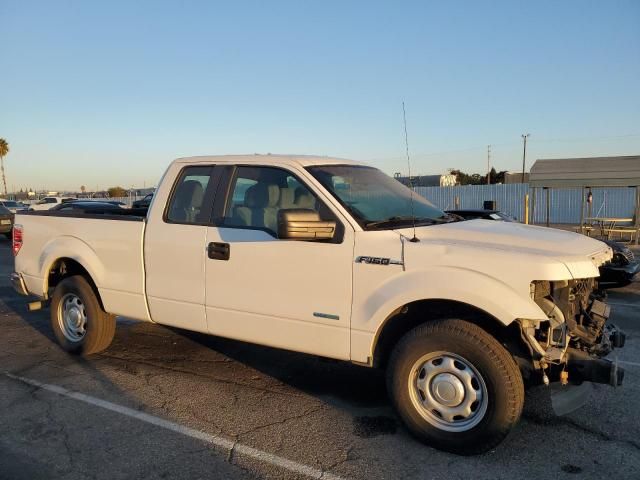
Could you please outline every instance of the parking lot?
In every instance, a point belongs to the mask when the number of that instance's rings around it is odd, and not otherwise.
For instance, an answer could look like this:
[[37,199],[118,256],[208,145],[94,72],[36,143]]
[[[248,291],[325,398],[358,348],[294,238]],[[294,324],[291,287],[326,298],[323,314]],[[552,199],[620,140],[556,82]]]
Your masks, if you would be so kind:
[[136,478],[434,478],[637,478],[640,467],[640,359],[640,281],[609,294],[613,318],[628,334],[627,347],[614,353],[626,370],[625,385],[619,389],[594,384],[587,405],[564,417],[556,417],[551,411],[550,388],[530,390],[521,424],[498,449],[478,457],[461,457],[440,452],[416,442],[398,421],[387,399],[382,372],[333,361],[261,347],[121,318],[112,348],[87,360],[65,354],[55,344],[49,326],[48,311],[27,312],[25,300],[14,293],[7,279],[13,265],[9,241],[0,241],[0,452],[0,478],[94,478],[99,479]]

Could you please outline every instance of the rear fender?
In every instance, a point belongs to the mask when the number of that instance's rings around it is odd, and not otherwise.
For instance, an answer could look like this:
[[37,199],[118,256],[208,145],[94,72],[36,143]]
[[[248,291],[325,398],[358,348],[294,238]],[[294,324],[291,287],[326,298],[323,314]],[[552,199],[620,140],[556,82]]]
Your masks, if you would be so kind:
[[49,277],[49,273],[56,262],[62,258],[69,258],[79,263],[89,274],[92,280],[97,287],[101,286],[105,271],[105,267],[96,253],[87,243],[76,237],[68,236],[62,236],[54,239],[47,243],[43,249],[39,258],[38,263],[39,268],[43,282],[42,288],[43,296],[47,297]]

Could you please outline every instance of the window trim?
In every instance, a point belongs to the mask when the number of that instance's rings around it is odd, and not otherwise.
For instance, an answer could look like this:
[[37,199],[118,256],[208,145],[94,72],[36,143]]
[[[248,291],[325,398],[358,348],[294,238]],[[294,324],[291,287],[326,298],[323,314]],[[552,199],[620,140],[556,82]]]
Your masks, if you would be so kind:
[[[162,218],[164,223],[169,224],[199,226],[210,226],[208,220],[210,218],[216,193],[220,184],[221,173],[218,165],[212,164],[206,164],[202,165],[194,164],[189,164],[180,169],[173,184],[164,207]],[[202,204],[204,207],[198,215],[206,221],[203,222],[181,222],[169,219],[169,214],[170,206],[174,198],[177,188],[182,182],[185,176],[185,171],[192,168],[208,168],[210,179],[205,190]]]
[[337,214],[333,211],[314,189],[302,178],[296,173],[282,166],[278,166],[261,164],[234,164],[227,166],[226,171],[221,180],[214,202],[214,206],[210,220],[210,226],[218,228],[226,228],[244,230],[253,230],[264,231],[272,237],[277,240],[287,241],[289,239],[280,239],[275,232],[267,228],[259,227],[236,225],[226,225],[220,221],[224,219],[224,214],[227,210],[227,206],[232,199],[233,192],[231,190],[237,177],[238,169],[242,167],[253,168],[269,168],[284,171],[295,179],[314,196],[319,203],[332,214],[336,223],[336,231],[333,239],[329,241],[313,240],[289,240],[291,241],[321,244],[343,244],[345,233],[345,228],[344,224]]

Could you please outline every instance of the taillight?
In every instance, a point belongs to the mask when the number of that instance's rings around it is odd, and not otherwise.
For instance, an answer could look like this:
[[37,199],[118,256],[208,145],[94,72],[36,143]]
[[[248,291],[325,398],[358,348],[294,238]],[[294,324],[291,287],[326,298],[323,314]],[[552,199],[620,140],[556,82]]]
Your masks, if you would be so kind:
[[23,242],[23,226],[21,225],[14,224],[13,231],[13,237],[12,246],[14,257],[18,254],[22,246]]

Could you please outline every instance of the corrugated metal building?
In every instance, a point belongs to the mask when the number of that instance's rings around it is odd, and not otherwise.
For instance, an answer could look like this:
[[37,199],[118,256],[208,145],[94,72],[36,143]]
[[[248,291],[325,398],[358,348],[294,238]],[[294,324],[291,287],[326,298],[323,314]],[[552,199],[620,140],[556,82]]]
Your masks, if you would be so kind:
[[[479,185],[448,187],[416,187],[415,191],[443,209],[464,208],[482,208],[484,200],[495,200],[499,209],[515,217],[520,221],[524,221],[524,196],[529,193],[532,204],[535,190],[535,208],[531,209],[531,222],[540,224],[546,222],[547,202],[547,193],[549,200],[549,223],[561,223],[580,224],[582,216],[613,217],[639,217],[637,211],[640,206],[640,201],[637,200],[640,183],[640,156],[537,160],[533,165],[529,184]],[[593,200],[589,212],[583,209],[584,201],[587,191],[591,191]]]
[[[539,199],[545,198],[545,215],[546,223],[551,223],[551,210],[553,202],[552,192],[570,189],[579,189],[580,201],[580,215],[579,224],[583,223],[585,217],[594,217],[593,202],[589,203],[586,199],[590,197],[595,200],[594,188],[607,188],[613,196],[615,189],[633,192],[633,197],[629,204],[631,213],[625,218],[632,218],[636,229],[640,228],[640,156],[618,156],[614,157],[601,157],[537,160],[531,168],[529,185],[532,190],[532,199],[531,203],[534,214],[539,208]],[[596,217],[601,218],[608,215],[597,213]]]

